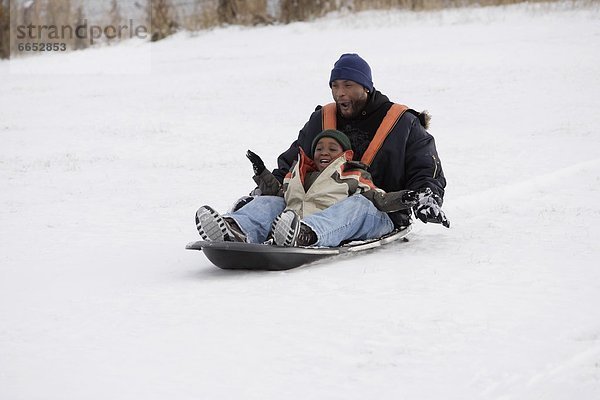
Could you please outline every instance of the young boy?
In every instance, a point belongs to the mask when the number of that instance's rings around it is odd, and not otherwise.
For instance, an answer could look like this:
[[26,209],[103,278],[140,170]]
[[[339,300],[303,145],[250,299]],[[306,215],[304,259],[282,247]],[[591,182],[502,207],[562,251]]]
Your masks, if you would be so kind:
[[[345,134],[336,130],[326,130],[317,135],[312,144],[312,160],[300,149],[299,157],[281,184],[265,167],[259,156],[248,150],[247,156],[253,164],[255,174],[254,179],[262,194],[237,211],[221,216],[208,206],[201,207],[196,214],[197,229],[204,240],[229,240],[262,243],[271,235],[276,245],[286,246],[335,246],[347,239],[368,239],[382,236],[393,230],[393,224],[385,213],[409,208],[417,204],[417,194],[413,191],[386,193],[374,185],[364,165],[352,160],[353,154],[350,141]],[[334,234],[323,234],[320,239],[315,230],[326,231],[326,221],[318,220],[319,212],[334,205],[345,198],[360,194],[373,203],[376,209],[372,216],[339,216],[348,219],[348,226],[357,225],[347,231]]]

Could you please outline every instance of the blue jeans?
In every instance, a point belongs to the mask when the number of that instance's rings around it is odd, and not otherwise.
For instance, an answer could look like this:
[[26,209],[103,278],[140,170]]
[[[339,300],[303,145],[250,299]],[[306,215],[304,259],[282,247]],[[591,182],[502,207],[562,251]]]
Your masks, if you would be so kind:
[[272,224],[274,220],[285,208],[285,202],[283,197],[275,196],[256,196],[253,200],[248,203],[238,210],[224,215],[224,217],[229,217],[233,218],[246,236],[247,243],[261,243],[266,241],[271,229]]
[[[392,221],[385,212],[380,211],[364,196],[358,194],[349,197],[324,210],[304,218],[303,222],[315,232],[318,238],[316,246],[337,246],[345,240],[363,240],[377,238],[391,232],[394,228]],[[283,198],[275,196],[259,196],[240,209],[227,215],[235,220],[246,235],[249,243],[261,243],[265,241],[270,231],[273,220],[286,208]]]

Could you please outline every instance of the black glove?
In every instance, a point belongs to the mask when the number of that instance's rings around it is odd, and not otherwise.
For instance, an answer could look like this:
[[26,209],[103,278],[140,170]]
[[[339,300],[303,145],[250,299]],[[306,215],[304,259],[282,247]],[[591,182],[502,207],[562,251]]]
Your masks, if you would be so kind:
[[266,168],[264,163],[260,157],[256,154],[250,150],[247,150],[246,157],[249,159],[253,166],[253,168],[255,175],[260,175]]
[[434,223],[439,223],[448,228],[450,227],[450,223],[436,200],[436,195],[432,192],[430,188],[426,188],[418,192],[418,204],[413,209],[416,217],[425,223],[429,222]]

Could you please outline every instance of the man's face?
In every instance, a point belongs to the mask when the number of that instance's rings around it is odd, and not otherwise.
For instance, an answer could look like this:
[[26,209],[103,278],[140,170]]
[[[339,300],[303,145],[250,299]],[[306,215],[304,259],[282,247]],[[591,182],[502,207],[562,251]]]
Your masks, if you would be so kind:
[[364,108],[367,102],[368,96],[368,90],[361,85],[353,81],[347,80],[336,80],[332,82],[331,86],[333,98],[337,105],[338,109],[344,118],[349,118],[349,119],[357,117]]

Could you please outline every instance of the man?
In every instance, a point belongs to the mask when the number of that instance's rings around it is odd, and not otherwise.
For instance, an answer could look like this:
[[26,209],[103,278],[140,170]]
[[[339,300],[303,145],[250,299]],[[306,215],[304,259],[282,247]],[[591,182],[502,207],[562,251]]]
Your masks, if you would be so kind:
[[[334,65],[329,82],[335,103],[317,107],[288,150],[279,156],[277,168],[272,173],[282,185],[301,149],[313,158],[313,144],[317,136],[325,130],[336,129],[343,132],[350,140],[354,155],[353,160],[362,162],[370,174],[375,185],[386,192],[398,192],[406,190],[419,195],[414,198],[401,198],[399,202],[414,205],[415,214],[421,221],[439,223],[449,228],[449,223],[441,208],[446,183],[433,138],[426,130],[428,116],[389,101],[387,97],[374,88],[370,68],[366,61],[356,54],[343,54]],[[270,216],[276,217],[272,227],[262,227],[266,236],[271,231],[276,245],[295,246],[334,246],[339,244],[339,238],[362,240],[380,236],[397,228],[406,227],[411,223],[410,212],[405,207],[400,211],[387,213],[376,208],[374,204],[362,195],[353,195],[311,216],[310,221],[302,221],[294,210],[284,208],[283,200],[270,196],[246,197],[237,202],[233,209],[253,220],[257,214],[268,212]],[[248,224],[241,218],[235,226],[213,210],[203,207],[196,213],[196,223],[201,235],[206,240],[216,240],[205,232],[214,230],[217,240],[239,240],[227,232],[237,230],[245,234],[251,230]],[[265,169],[264,162],[255,154],[249,151],[248,156],[253,165],[256,175]],[[331,179],[338,180],[339,176],[332,175]]]
[[[372,80],[371,69],[367,62],[356,54],[343,54],[335,64],[330,76],[329,83],[335,103],[324,107],[318,106],[288,150],[281,154],[278,159],[278,168],[272,172],[281,183],[298,154],[300,147],[309,155],[313,139],[324,129],[337,129],[345,133],[350,140],[354,151],[354,159],[365,162],[376,186],[388,192],[410,189],[420,192],[419,203],[414,209],[416,217],[425,222],[440,223],[449,228],[449,223],[441,209],[446,182],[433,138],[426,130],[429,116],[399,105],[393,106],[398,119],[385,118],[393,104],[386,96],[374,88]],[[410,213],[405,210],[388,214],[396,227],[406,226],[410,224]],[[388,133],[382,124],[388,122]],[[367,201],[363,207],[373,207]],[[345,199],[338,205],[344,208]]]

